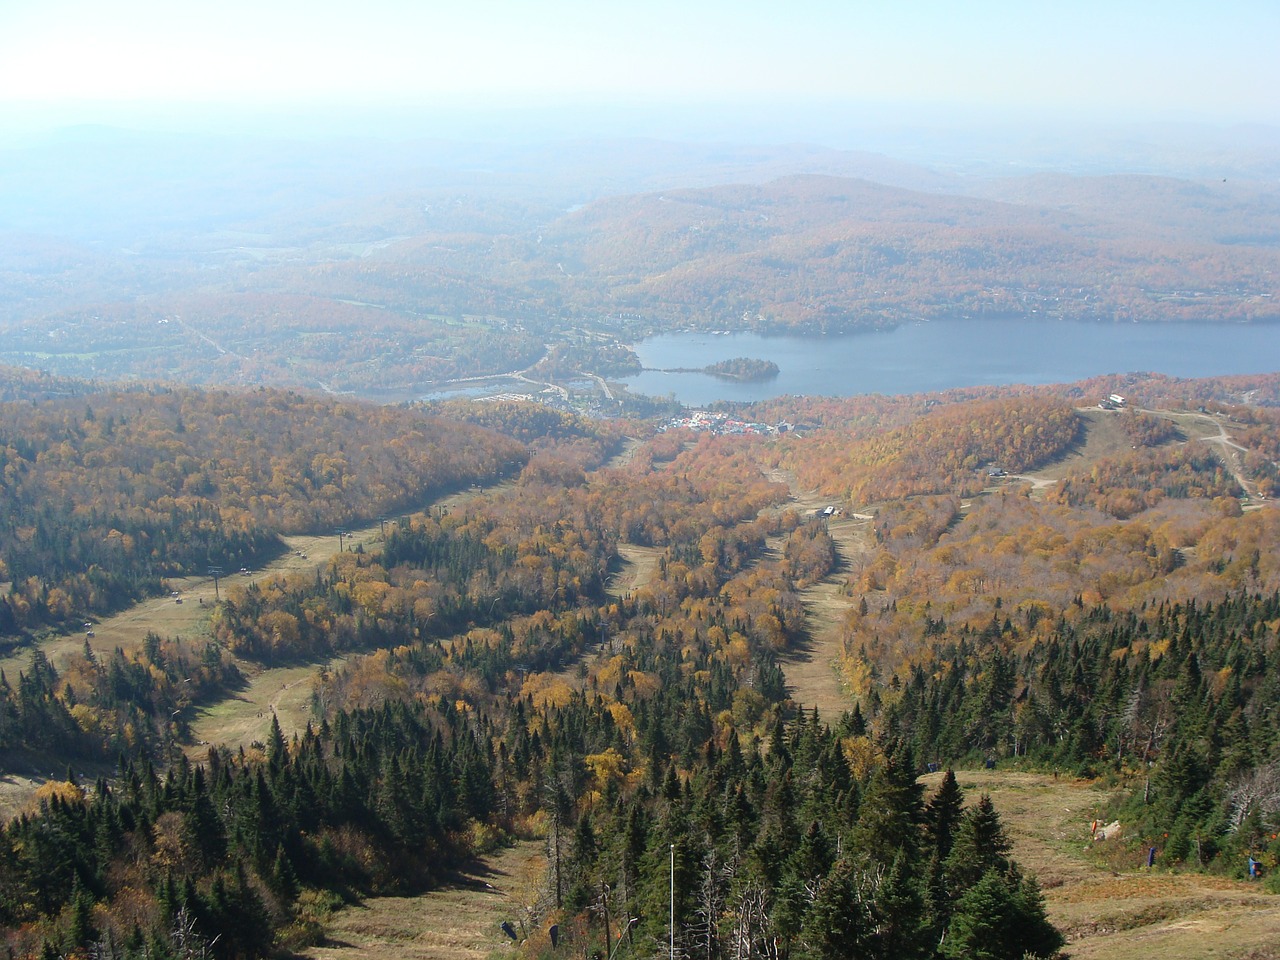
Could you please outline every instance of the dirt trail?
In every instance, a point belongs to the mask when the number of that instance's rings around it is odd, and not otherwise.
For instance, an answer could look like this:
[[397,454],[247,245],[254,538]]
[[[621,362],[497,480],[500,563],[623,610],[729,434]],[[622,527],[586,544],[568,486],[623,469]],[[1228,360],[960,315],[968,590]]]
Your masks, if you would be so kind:
[[[871,551],[871,522],[860,517],[838,516],[827,523],[837,551],[836,570],[819,582],[801,591],[801,599],[806,611],[807,642],[787,652],[780,660],[791,696],[807,708],[816,707],[827,722],[833,723],[853,704],[838,678],[837,665],[841,653],[840,628],[851,600],[843,591],[851,560]],[[769,480],[788,483],[792,495],[782,509],[791,509],[806,513],[817,513],[833,504],[831,500],[811,491],[800,491],[795,476],[789,472],[776,470],[769,473]]]
[[462,872],[448,886],[418,897],[379,897],[339,911],[329,923],[326,943],[300,955],[308,960],[484,960],[511,942],[501,932],[500,924],[507,920],[516,930],[540,894],[546,867],[542,844],[536,841],[523,843],[478,860]]
[[[1247,499],[1252,499],[1256,493],[1256,488],[1252,487],[1244,471],[1243,455],[1250,452],[1247,448],[1235,442],[1227,432],[1225,419],[1221,416],[1188,413],[1179,420],[1185,431],[1187,419],[1203,421],[1216,428],[1218,433],[1196,437],[1200,441],[1217,446],[1219,457],[1245,493]],[[1256,508],[1257,504],[1246,504],[1246,508],[1252,507]]]
[[[208,622],[215,599],[215,585],[212,577],[169,578],[170,589],[177,595],[146,600],[118,613],[93,622],[91,639],[83,633],[45,641],[38,646],[55,666],[59,667],[68,655],[82,651],[87,638],[95,653],[109,653],[118,647],[130,652],[140,646],[147,633],[153,631],[162,636],[201,640],[209,635]],[[325,565],[338,549],[337,534],[322,536],[305,535],[281,537],[288,551],[259,569],[245,573],[228,571],[218,578],[218,596],[230,585],[247,583],[286,572],[310,572]],[[368,545],[381,539],[380,526],[376,524],[344,534],[343,549],[352,549],[357,545]],[[29,667],[32,652],[28,647],[1,661],[0,666],[10,677]]]
[[616,599],[622,599],[648,584],[652,580],[659,558],[663,552],[662,548],[641,546],[622,542],[618,546],[619,556],[622,562],[619,570],[608,577],[607,592]]
[[[1033,496],[1042,496],[1045,489],[1055,484],[1070,471],[1099,460],[1124,454],[1134,449],[1132,442],[1122,429],[1118,412],[1082,407],[1078,412],[1086,422],[1085,442],[1071,451],[1063,458],[1030,474],[1010,474],[1005,480],[1031,482]],[[1137,408],[1139,412],[1168,420],[1176,424],[1186,438],[1183,442],[1209,443],[1246,495],[1245,509],[1256,509],[1261,504],[1255,500],[1255,489],[1244,473],[1242,455],[1249,453],[1248,449],[1235,442],[1227,431],[1227,421],[1221,416],[1195,412]]]
[[[247,686],[224,700],[198,707],[191,723],[193,743],[187,751],[192,760],[203,760],[211,743],[246,747],[255,741],[265,742],[274,712],[287,736],[303,727],[310,716],[311,678],[335,662],[267,668],[242,660],[238,664],[248,679]],[[87,640],[97,655],[109,654],[117,648],[130,652],[139,648],[148,632],[199,643],[211,636],[208,625],[215,599],[215,585],[212,576],[168,579],[174,595],[150,599],[92,623],[93,638],[83,633],[43,641],[38,647],[58,669],[68,657],[82,651]],[[229,570],[219,577],[217,588],[219,596],[230,586],[287,573],[311,573],[325,566],[339,549],[338,533],[281,537],[287,551],[261,568],[244,573]],[[30,771],[0,775],[0,818],[20,810],[44,780]],[[344,550],[370,546],[383,540],[383,525],[377,523],[344,532],[341,542]],[[456,508],[478,494],[508,488],[511,480],[485,488],[474,488],[449,495],[422,508]],[[32,651],[27,647],[0,661],[0,668],[12,681],[30,666]]]
[[[1189,960],[1210,957],[1274,960],[1280,957],[1280,898],[1264,894],[1258,884],[1194,874],[1172,874],[1142,869],[1111,869],[1088,856],[1092,822],[1102,811],[1109,794],[1095,783],[1040,774],[997,771],[959,771],[956,776],[970,804],[984,792],[990,794],[1014,844],[1013,857],[1039,880],[1051,919],[1068,938],[1067,951],[1074,960]],[[922,778],[928,795],[937,789],[941,773]],[[1103,842],[1123,844],[1123,838]]]

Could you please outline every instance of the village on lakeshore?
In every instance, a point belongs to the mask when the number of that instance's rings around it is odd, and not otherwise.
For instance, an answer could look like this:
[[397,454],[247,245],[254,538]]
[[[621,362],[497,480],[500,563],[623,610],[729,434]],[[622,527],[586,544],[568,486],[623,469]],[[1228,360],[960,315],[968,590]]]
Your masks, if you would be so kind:
[[658,428],[660,432],[675,429],[686,429],[698,432],[705,432],[717,435],[747,435],[768,436],[794,432],[795,426],[784,420],[772,425],[761,423],[738,420],[725,413],[694,410],[684,416],[672,418]]

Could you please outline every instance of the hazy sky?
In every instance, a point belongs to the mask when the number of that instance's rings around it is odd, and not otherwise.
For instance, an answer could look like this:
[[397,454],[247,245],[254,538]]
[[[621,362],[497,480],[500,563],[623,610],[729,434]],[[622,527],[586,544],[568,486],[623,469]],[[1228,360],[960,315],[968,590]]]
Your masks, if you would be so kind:
[[589,102],[838,101],[1041,111],[1078,118],[1280,122],[1280,1],[1269,0],[1059,2],[974,0],[651,0],[623,3],[612,0],[118,0],[0,0],[0,107],[36,103],[56,114],[73,101],[78,119],[91,119],[111,101],[194,102],[256,106],[394,101],[438,108],[468,103]]

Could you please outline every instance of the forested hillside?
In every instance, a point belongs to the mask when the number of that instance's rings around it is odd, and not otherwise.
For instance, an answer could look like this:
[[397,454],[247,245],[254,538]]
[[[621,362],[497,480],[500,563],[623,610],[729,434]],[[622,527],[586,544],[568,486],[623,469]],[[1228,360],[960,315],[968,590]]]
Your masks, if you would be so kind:
[[[172,183],[138,185],[142,196],[117,220],[101,212],[115,197],[60,197],[61,185],[23,163],[13,176],[54,197],[69,225],[62,236],[43,211],[10,210],[11,231],[0,208],[0,359],[66,375],[348,391],[383,401],[420,396],[446,381],[527,371],[569,383],[583,368],[602,377],[634,370],[636,361],[619,346],[647,333],[693,328],[829,333],[893,326],[922,319],[987,317],[1115,322],[1267,322],[1277,320],[1280,210],[1270,183],[1142,176],[967,179],[859,155],[796,148],[688,158],[671,146],[648,143],[549,150],[531,171],[489,153],[477,168],[423,171],[407,155],[363,159],[390,180],[348,168],[349,157],[317,198],[311,163],[296,182],[266,191],[277,171],[240,188],[256,201],[246,204],[223,168],[178,199]],[[125,173],[110,150],[102,161],[129,182],[150,170],[151,158]],[[626,173],[588,172],[594,155]],[[184,217],[168,211],[189,206],[204,212]],[[613,349],[583,349],[599,336]]]
[[[1043,314],[1085,320],[1260,319],[1276,315],[1270,304],[1277,208],[1270,198],[1249,213],[1252,231],[1232,232],[1225,210],[1239,208],[1239,198],[1183,219],[1164,213],[1183,206],[1136,177],[1122,190],[1103,181],[1076,185],[1082,195],[1105,191],[1135,200],[1125,220],[1104,202],[1050,207],[1031,189],[1015,204],[917,193],[858,180],[800,176],[760,186],[729,186],[605,200],[562,219],[550,233],[556,258],[575,279],[566,294],[576,300],[589,297],[592,279],[610,277],[615,301],[626,309],[680,322],[698,312],[713,326],[739,320],[768,329],[838,330],[900,322],[913,317]],[[1178,266],[1160,262],[1156,249],[1172,254]],[[1206,192],[1212,188],[1183,184],[1184,190]]]
[[528,456],[523,445],[493,432],[418,413],[268,390],[232,392],[150,388],[89,388],[80,384],[75,397],[51,397],[34,404],[15,400],[0,404],[0,581],[10,585],[0,599],[0,638],[47,624],[65,625],[160,591],[163,577],[203,573],[210,566],[232,571],[279,550],[279,533],[326,530],[418,505],[438,493],[514,472]]
[[1280,672],[1275,661],[1280,652],[1280,593],[1263,596],[1234,595],[1219,603],[1167,604],[1122,614],[1101,607],[1055,621],[1046,639],[1029,646],[1021,642],[1026,625],[996,618],[982,630],[947,630],[938,638],[933,666],[890,681],[882,698],[884,732],[908,740],[921,756],[977,761],[991,755],[1026,757],[1045,767],[1092,772],[1108,769],[1124,773],[1138,785],[1131,799],[1117,809],[1137,841],[1156,850],[1161,863],[1209,865],[1236,871],[1249,855],[1271,867],[1280,862],[1280,845],[1273,830],[1280,768]]
[[[552,851],[545,909],[583,946],[601,942],[598,908],[637,918],[624,932],[631,952],[642,953],[666,931],[667,887],[660,868],[675,844],[679,937],[684,951],[836,957],[855,941],[875,956],[930,955],[948,930],[946,956],[962,956],[997,901],[1010,951],[1048,954],[1058,943],[1034,883],[1010,863],[996,813],[982,804],[963,818],[954,789],[925,805],[910,751],[884,752],[859,724],[832,730],[789,704],[774,654],[802,635],[803,617],[795,590],[830,566],[834,553],[812,548],[826,534],[787,512],[765,522],[757,515],[785,498],[739,443],[709,440],[654,471],[605,470],[568,484],[530,468],[515,489],[394,527],[381,554],[343,554],[320,579],[231,590],[213,617],[216,642],[252,657],[333,649],[347,622],[380,651],[357,657],[316,685],[316,724],[297,739],[278,734],[251,753],[214,752],[208,766],[156,774],[143,753],[111,783],[51,787],[39,813],[5,831],[3,911],[11,942],[21,954],[45,944],[67,952],[105,943],[122,956],[179,951],[179,940],[231,958],[313,938],[316,891],[413,889],[499,831],[544,833]],[[111,677],[123,668],[85,656],[58,675],[44,664],[4,698],[6,727],[21,730],[35,704],[55,705],[106,732]],[[599,576],[622,536],[662,548],[660,575],[630,599],[610,599]],[[590,647],[600,652],[580,680],[553,670]],[[785,538],[777,560],[763,555],[766,536]],[[296,651],[263,646],[268,638],[296,637]]]
[[[917,783],[928,764],[1016,766],[1115,778],[1134,867],[1154,845],[1158,867],[1244,873],[1244,853],[1280,877],[1277,718],[1280,514],[1263,492],[1275,469],[1273,412],[1242,401],[1242,384],[1153,381],[1129,394],[1145,411],[1085,411],[1071,400],[1096,384],[876,401],[779,401],[806,429],[782,437],[714,436],[589,420],[522,403],[441,405],[432,416],[297,395],[139,389],[13,404],[6,468],[45,479],[22,487],[30,524],[116,515],[68,508],[40,491],[86,491],[121,505],[138,482],[179,502],[208,502],[249,530],[343,523],[479,480],[512,479],[388,521],[375,542],[302,573],[274,573],[225,585],[197,640],[150,636],[135,650],[83,650],[0,680],[0,766],[53,757],[74,764],[0,834],[0,936],[16,956],[253,957],[318,943],[339,899],[425,889],[466,858],[513,837],[538,838],[548,853],[545,881],[509,914],[521,956],[542,956],[555,923],[560,950],[643,958],[669,950],[715,958],[1050,957],[1062,946],[1035,880],[1013,860],[999,811],[946,776],[928,797]],[[280,664],[313,663],[310,722],[230,745],[192,743],[193,711],[235,694],[245,675]],[[846,607],[836,640],[850,710],[822,717],[795,698],[781,659],[814,640],[807,591],[822,582]],[[51,555],[8,598],[58,589]],[[794,508],[788,481],[833,506],[825,517]],[[621,590],[617,575],[643,554],[652,568]],[[49,439],[27,450],[23,423]]]

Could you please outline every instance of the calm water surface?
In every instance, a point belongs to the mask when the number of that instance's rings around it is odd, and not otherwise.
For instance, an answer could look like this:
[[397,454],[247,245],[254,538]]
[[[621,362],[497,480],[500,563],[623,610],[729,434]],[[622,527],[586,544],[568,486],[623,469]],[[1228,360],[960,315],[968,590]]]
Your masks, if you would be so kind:
[[[1142,371],[1189,377],[1268,372],[1280,369],[1280,324],[1096,324],[1059,321],[958,320],[908,324],[891,330],[827,337],[765,336],[754,334],[674,333],[650,338],[635,347],[646,371],[625,381],[632,391],[658,397],[671,395],[691,407],[719,400],[757,401],[784,394],[847,396],[869,393],[897,394],[934,391],[966,386],[1068,382],[1103,374]],[[741,383],[697,373],[662,373],[659,368],[699,368],[718,361],[742,356],[770,360],[780,367],[779,377],[763,382]]]

